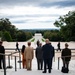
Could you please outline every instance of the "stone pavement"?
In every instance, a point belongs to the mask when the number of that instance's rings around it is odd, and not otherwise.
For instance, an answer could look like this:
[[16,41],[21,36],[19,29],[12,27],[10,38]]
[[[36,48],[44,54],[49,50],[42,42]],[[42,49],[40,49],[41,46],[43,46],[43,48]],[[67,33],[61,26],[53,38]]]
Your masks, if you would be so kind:
[[[25,69],[19,69],[19,63],[17,63],[17,69],[16,73],[14,68],[15,68],[14,64],[15,65],[14,59],[12,56],[11,62],[10,66],[11,65],[14,67],[11,69],[7,69],[7,75],[43,75],[42,71],[38,71],[37,68],[37,64],[35,56],[33,60],[32,63],[32,71],[28,71]],[[62,61],[60,59],[59,70],[58,69],[58,59],[57,59],[60,55],[61,57],[61,52],[56,52],[55,55],[55,62],[53,62],[52,73],[50,74],[55,75],[68,75],[66,74],[62,73],[61,70],[62,65]],[[73,57],[70,63],[70,67],[69,65],[70,69],[70,72],[67,74],[70,75],[75,75],[75,59],[74,61],[75,57]],[[3,42],[4,47],[7,48],[16,48],[16,42]],[[36,40],[39,39],[42,43],[42,45],[46,43],[41,41],[42,37],[41,35],[35,35],[37,36],[33,36],[35,37],[35,41],[30,43],[32,44],[31,45],[35,50],[36,46]],[[75,42],[60,42],[61,46],[61,48],[64,48],[64,44],[67,43],[69,44],[69,48],[75,48]],[[27,47],[27,42],[18,42],[19,44],[19,48],[22,48],[22,45],[26,45]],[[59,42],[51,42],[55,49],[57,48],[57,43]],[[4,75],[4,73],[3,69],[0,69],[0,75]],[[9,55],[11,52],[15,52],[15,50],[10,50],[6,50],[6,55],[7,53],[7,51],[9,51]],[[6,66],[8,66],[8,59],[6,59]],[[48,73],[46,73],[46,75],[51,75]],[[75,53],[72,53],[72,55],[75,55]],[[20,58],[17,58],[17,62],[19,59]],[[71,52],[75,52],[74,50]],[[15,54],[18,55],[20,54]]]

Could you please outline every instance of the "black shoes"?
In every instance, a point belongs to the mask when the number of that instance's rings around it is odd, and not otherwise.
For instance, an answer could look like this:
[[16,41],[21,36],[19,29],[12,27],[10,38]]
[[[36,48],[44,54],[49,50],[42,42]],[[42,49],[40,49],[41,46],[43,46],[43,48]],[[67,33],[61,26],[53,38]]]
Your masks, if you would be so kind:
[[48,72],[51,73],[51,71]]
[[41,72],[44,73],[46,73],[46,71]]
[[[44,73],[46,73],[46,71],[41,72]],[[51,73],[51,71],[48,71],[48,73]]]
[[0,67],[1,70],[3,68],[1,67]]

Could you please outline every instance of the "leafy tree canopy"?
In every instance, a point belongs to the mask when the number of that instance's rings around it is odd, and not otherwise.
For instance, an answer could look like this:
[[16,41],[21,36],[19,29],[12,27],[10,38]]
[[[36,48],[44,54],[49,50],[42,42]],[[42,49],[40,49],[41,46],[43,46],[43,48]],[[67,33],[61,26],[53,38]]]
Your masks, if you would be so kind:
[[75,11],[69,11],[69,13],[61,17],[62,16],[60,16],[58,21],[55,21],[54,25],[57,27],[60,27],[60,31],[63,37],[66,41],[75,41],[75,28],[74,30],[75,26]]

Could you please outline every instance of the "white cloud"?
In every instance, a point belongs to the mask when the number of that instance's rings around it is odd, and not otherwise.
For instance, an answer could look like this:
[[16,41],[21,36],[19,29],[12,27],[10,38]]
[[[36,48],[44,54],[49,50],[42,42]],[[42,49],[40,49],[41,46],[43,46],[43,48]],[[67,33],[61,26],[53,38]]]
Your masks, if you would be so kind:
[[18,28],[23,29],[25,28],[26,29],[46,29],[53,28],[57,28],[51,24],[53,23],[39,23],[35,22],[37,23],[33,22],[35,23],[29,23],[21,24],[21,23],[17,25],[16,23],[16,27]]
[[59,8],[55,6],[53,7],[44,8],[46,7],[41,7],[27,6],[14,6],[16,7],[5,8],[0,10],[0,17],[2,17],[6,18],[6,17],[10,19],[11,23],[16,26],[16,27],[20,29],[24,29],[25,27],[25,29],[38,28],[56,28],[53,24],[55,21],[56,20],[58,19],[60,15],[61,15],[61,16],[66,14],[70,11],[74,10],[75,8],[73,7],[71,7]]
[[[42,7],[32,7],[32,6],[29,6],[29,7],[23,7],[23,6],[21,7],[22,6],[14,7],[14,8],[5,8],[5,9],[2,9],[0,10],[0,13],[7,14],[7,15],[29,15],[29,14],[59,14],[59,15],[62,15],[65,14],[67,12],[73,9],[74,7],[62,8],[61,9],[56,7],[50,7],[50,8],[42,8]],[[64,11],[65,9],[66,11]],[[64,12],[63,11],[64,11]],[[61,12],[61,13],[60,13]]]

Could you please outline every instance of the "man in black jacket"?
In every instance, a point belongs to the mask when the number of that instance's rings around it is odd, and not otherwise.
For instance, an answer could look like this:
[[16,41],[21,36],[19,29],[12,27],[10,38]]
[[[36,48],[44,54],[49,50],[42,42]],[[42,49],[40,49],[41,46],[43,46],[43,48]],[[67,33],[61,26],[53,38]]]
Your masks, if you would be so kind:
[[2,55],[1,54],[5,54],[5,50],[3,45],[2,47],[2,43],[4,42],[0,41],[0,51],[1,55],[0,53],[0,69],[2,69],[1,61],[2,63],[3,61],[3,68],[5,68],[5,57],[6,56]]
[[44,69],[43,73],[46,73],[47,69],[47,65],[48,67],[48,72],[51,73],[51,67],[52,63],[53,53],[52,52],[53,48],[50,44],[49,38],[48,40],[47,38],[45,42],[46,42],[45,46],[44,44],[42,48],[43,52],[43,56],[44,64]]

